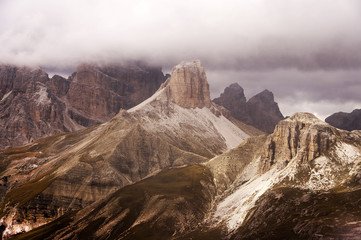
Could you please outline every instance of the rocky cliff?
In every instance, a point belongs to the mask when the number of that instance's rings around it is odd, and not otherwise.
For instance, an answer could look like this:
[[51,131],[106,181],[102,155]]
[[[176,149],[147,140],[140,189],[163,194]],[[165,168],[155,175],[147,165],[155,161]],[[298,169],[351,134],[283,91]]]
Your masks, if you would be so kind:
[[244,94],[244,90],[238,83],[234,83],[229,86],[225,88],[223,93],[221,93],[220,97],[213,99],[213,103],[214,102],[219,105],[224,107],[230,111],[233,117],[245,123],[249,123],[252,121],[248,113],[247,102],[246,98]]
[[117,114],[120,109],[128,109],[138,104],[151,96],[160,86],[164,82],[165,78],[160,68],[147,66],[141,63],[123,65],[108,65],[104,66],[88,65],[82,65],[78,67],[76,72],[70,78],[70,85],[67,93],[66,98],[70,106],[79,113],[86,118],[98,120],[100,122],[105,122]]
[[349,113],[341,112],[335,113],[325,119],[325,121],[331,125],[340,129],[351,131],[354,130],[361,130],[361,109],[356,109]]
[[[355,206],[354,201],[359,198],[360,194],[359,188],[361,183],[359,171],[361,162],[361,132],[350,132],[339,130],[318,119],[314,115],[307,113],[298,113],[278,123],[274,132],[266,137],[251,138],[235,149],[219,156],[207,163],[214,175],[218,194],[218,200],[213,215],[209,221],[213,223],[213,228],[223,231],[221,226],[226,226],[227,230],[224,234],[235,239],[269,238],[273,239],[286,238],[311,238],[317,236],[343,236],[349,228],[351,236],[355,237],[358,233],[357,226],[346,227],[352,222],[361,220],[358,216],[360,208],[351,207],[347,209],[343,208],[341,198],[351,206]],[[338,231],[328,231],[327,228],[337,226]],[[333,214],[333,209],[340,209],[337,214]],[[270,234],[264,235],[265,231]]]
[[284,118],[282,114],[279,109],[278,104],[274,101],[274,97],[272,92],[266,90],[254,96],[247,101],[244,92],[243,88],[236,83],[234,83],[227,87],[221,95],[220,97],[214,99],[213,102],[224,107],[230,111],[233,117],[240,121],[255,127],[264,132],[269,133],[273,132],[274,128],[278,122]]
[[211,105],[209,89],[209,85],[207,81],[205,71],[201,64],[199,60],[188,62],[182,62],[176,66],[172,70],[171,77],[169,85],[169,95],[172,100],[178,105],[182,107],[189,108],[197,108],[210,107]]
[[[302,163],[308,162],[326,153],[336,141],[336,136],[337,132],[336,129],[315,117],[313,114],[307,113],[298,113],[284,120],[277,125],[273,133],[267,138],[261,158],[260,167],[260,172],[267,172],[275,163],[275,165],[279,164],[280,169],[284,167],[293,159]],[[282,159],[282,163],[278,161]]]
[[39,69],[20,68],[12,66],[0,66],[0,83],[1,87],[0,96],[0,149],[10,146],[22,145],[44,136],[50,135],[69,130],[65,125],[64,113],[67,106],[49,89],[47,85],[50,81],[46,73]]
[[27,144],[38,138],[66,131],[73,131],[107,121],[118,113],[120,109],[127,109],[136,105],[152,95],[159,87],[165,78],[160,68],[147,66],[141,63],[133,63],[125,65],[110,65],[106,66],[84,65],[79,66],[77,71],[68,79],[55,75],[51,79],[43,70],[5,65],[0,66],[0,127],[0,149],[7,147]]

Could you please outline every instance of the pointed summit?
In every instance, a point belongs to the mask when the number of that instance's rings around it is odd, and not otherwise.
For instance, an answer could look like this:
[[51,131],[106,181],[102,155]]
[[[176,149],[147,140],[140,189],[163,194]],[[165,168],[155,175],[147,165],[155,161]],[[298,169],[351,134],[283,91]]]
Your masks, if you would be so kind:
[[224,107],[229,110],[234,118],[238,119],[238,120],[248,124],[252,123],[252,121],[249,116],[247,110],[247,102],[246,98],[244,94],[244,90],[238,83],[234,83],[227,87],[226,87],[223,93],[221,93],[220,97],[214,99],[213,102],[219,105]]
[[247,102],[244,92],[243,88],[237,83],[232,83],[229,87],[225,88],[224,93],[221,94],[220,97],[214,99],[213,102],[224,107],[230,111],[233,117],[242,122],[255,127],[263,132],[272,133],[276,124],[284,118],[278,107],[278,104],[274,101],[274,97],[273,93],[268,90],[263,91],[254,96]]
[[361,109],[356,109],[349,113],[341,112],[335,113],[325,119],[326,122],[333,126],[337,127],[337,128],[350,131],[355,130],[361,130]]
[[194,60],[192,61],[184,61],[177,65],[172,69],[171,77],[169,81],[169,96],[172,101],[178,105],[185,108],[194,108],[198,107],[200,108],[207,107],[211,106],[209,87],[206,76],[205,71],[199,60]]
[[278,104],[274,101],[274,97],[273,93],[268,90],[264,90],[251,98],[247,103],[248,111],[249,115],[253,121],[253,125],[263,131],[269,133],[273,132],[275,126],[278,122],[284,118],[282,114],[279,109]]

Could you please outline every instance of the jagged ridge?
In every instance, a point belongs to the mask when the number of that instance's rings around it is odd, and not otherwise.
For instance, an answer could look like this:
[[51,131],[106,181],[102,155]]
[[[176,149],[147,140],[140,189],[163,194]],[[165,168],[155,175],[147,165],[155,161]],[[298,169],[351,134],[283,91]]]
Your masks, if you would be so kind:
[[224,92],[219,97],[214,99],[213,102],[224,107],[230,111],[233,117],[240,121],[255,127],[262,131],[268,133],[272,133],[276,124],[284,118],[279,109],[278,104],[274,101],[274,97],[272,92],[265,90],[258,94],[254,96],[247,101],[242,87],[237,83],[235,83],[225,88]]

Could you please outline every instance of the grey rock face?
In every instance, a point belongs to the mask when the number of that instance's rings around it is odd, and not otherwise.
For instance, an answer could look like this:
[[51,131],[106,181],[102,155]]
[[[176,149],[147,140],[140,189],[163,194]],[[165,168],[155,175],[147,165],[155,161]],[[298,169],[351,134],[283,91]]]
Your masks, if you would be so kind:
[[[273,93],[265,89],[264,91],[256,95],[250,99],[247,103],[247,107],[248,113],[252,121],[253,126],[259,129],[268,133],[272,132],[275,126],[278,122],[284,118],[282,114],[279,109],[278,104],[274,100]],[[251,125],[251,122],[247,123]]]
[[349,113],[341,112],[335,113],[325,119],[325,121],[331,125],[340,129],[351,131],[354,130],[361,130],[361,109],[356,109]]
[[220,95],[220,97],[214,99],[213,102],[224,107],[230,111],[232,116],[238,120],[243,121],[241,122],[247,123],[251,122],[251,119],[249,115],[248,116],[247,102],[246,98],[244,94],[244,89],[237,83],[235,83],[230,85],[230,86],[225,88],[224,92]]
[[20,68],[9,66],[0,66],[0,81],[2,86],[1,91],[0,114],[0,149],[11,146],[23,145],[43,136],[54,134],[64,131],[68,131],[64,124],[64,112],[66,108],[64,103],[57,98],[56,96],[47,86],[49,79],[46,73],[38,69],[34,70],[27,68]]
[[212,101],[217,104],[222,106],[229,110],[234,118],[245,123],[255,127],[264,132],[269,133],[273,132],[274,128],[278,122],[284,118],[282,114],[279,109],[278,104],[274,101],[274,97],[272,92],[266,90],[256,95],[247,101],[243,89],[236,82],[225,89],[224,93],[220,94],[222,95]]
[[127,65],[109,65],[105,66],[83,65],[79,66],[76,73],[70,78],[70,83],[69,90],[66,97],[69,104],[77,113],[87,118],[97,120],[100,122],[105,122],[117,114],[120,109],[128,109],[133,107],[151,96],[160,86],[164,82],[165,78],[160,68],[146,66],[143,64],[138,63]]

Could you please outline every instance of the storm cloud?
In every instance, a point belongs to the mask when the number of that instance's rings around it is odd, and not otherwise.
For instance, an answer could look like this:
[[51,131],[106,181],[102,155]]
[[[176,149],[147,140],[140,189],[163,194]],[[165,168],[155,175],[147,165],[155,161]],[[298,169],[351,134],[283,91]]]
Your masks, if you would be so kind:
[[162,66],[167,70],[182,60],[200,59],[206,67],[213,97],[220,93],[230,82],[238,82],[251,95],[266,88],[274,92],[284,114],[288,115],[298,111],[311,111],[323,117],[333,112],[342,110],[349,111],[356,107],[360,107],[361,75],[361,2],[357,0],[330,1],[326,0],[257,0],[193,1],[141,0],[127,1],[107,0],[103,1],[87,0],[71,1],[27,0],[0,0],[0,62],[41,67],[61,71],[72,69],[78,64],[84,62],[95,62],[110,63],[128,60],[143,60],[153,64]]

